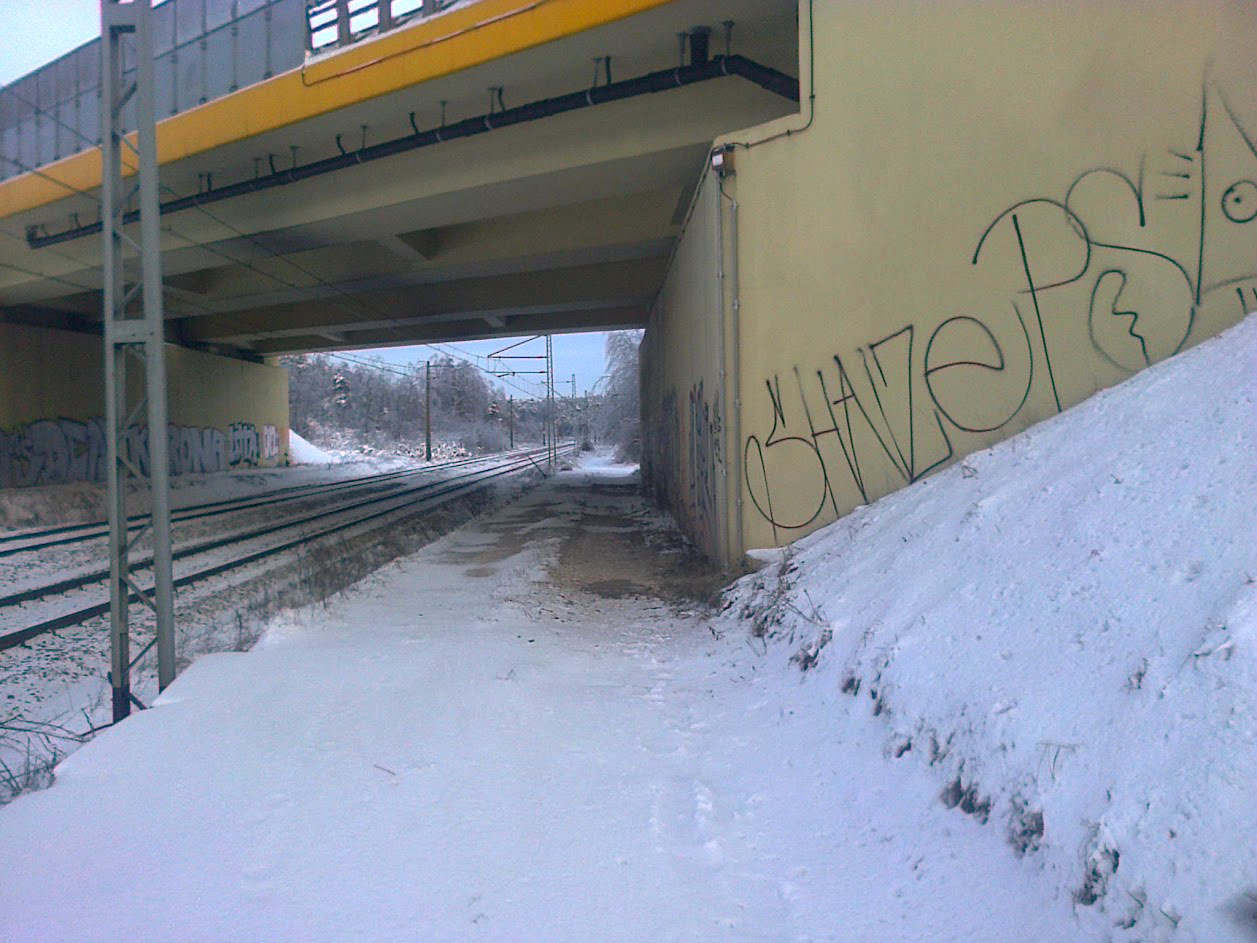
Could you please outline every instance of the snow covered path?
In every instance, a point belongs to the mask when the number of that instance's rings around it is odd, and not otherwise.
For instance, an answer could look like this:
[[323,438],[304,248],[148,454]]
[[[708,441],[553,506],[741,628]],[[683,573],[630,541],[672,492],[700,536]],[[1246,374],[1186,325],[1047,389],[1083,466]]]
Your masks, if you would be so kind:
[[53,787],[0,809],[0,939],[25,940],[1051,940],[1075,939],[1069,900],[1053,899],[1051,887],[1030,861],[1014,859],[1002,835],[937,802],[938,782],[917,764],[885,758],[876,720],[824,723],[817,695],[843,712],[838,689],[806,698],[809,710],[796,712],[799,676],[771,672],[742,632],[715,638],[679,576],[678,544],[634,494],[620,467],[595,467],[559,476],[527,498],[442,539],[323,607],[279,619],[253,652],[203,656],[149,709],[63,761]]

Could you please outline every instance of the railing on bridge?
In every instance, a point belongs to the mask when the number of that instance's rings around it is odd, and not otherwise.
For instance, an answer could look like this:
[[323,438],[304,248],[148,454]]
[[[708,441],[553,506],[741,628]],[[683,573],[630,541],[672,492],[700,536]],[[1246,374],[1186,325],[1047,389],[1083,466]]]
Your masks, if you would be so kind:
[[[306,55],[352,43],[422,17],[475,0],[168,0],[153,9],[153,28],[158,120],[197,106],[301,65]],[[98,145],[101,69],[99,40],[92,40],[58,59],[0,89],[0,179],[12,177]],[[123,113],[123,129],[134,129],[134,101]],[[135,74],[131,64],[126,81]]]
[[418,17],[425,17],[452,7],[465,5],[475,0],[307,0],[307,48],[314,52],[350,44],[397,27]]

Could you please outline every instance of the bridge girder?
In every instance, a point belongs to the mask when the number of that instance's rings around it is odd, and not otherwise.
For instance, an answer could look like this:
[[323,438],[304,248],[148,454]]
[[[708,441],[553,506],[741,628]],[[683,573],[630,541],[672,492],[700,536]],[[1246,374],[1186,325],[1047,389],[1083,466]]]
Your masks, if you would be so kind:
[[[170,338],[256,357],[290,352],[633,325],[644,322],[683,222],[690,194],[715,136],[795,111],[797,104],[737,75],[636,96],[387,157],[282,186],[163,216],[163,261]],[[352,104],[163,165],[163,184],[172,193],[192,193],[211,177],[219,185],[257,171],[259,161],[316,161],[353,141],[373,142],[407,134],[443,101],[451,119],[493,108],[487,88],[505,87],[510,106],[588,87],[592,57],[612,55],[617,80],[677,65],[677,32],[737,20],[735,51],[784,73],[798,74],[794,0],[675,0],[623,18],[414,85],[363,97]],[[10,238],[0,239],[0,316],[89,326],[99,319],[99,239],[88,236],[37,249],[12,236],[19,226],[54,231],[93,216],[90,192],[0,219]],[[318,61],[319,74],[335,75],[336,55]]]

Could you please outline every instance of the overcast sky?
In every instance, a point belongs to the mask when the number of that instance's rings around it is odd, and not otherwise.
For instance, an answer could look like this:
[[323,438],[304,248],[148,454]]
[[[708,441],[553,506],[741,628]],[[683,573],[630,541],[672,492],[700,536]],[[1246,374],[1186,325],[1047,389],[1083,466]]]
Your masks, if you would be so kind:
[[98,2],[93,0],[0,0],[0,10],[3,14],[3,28],[0,32],[0,83],[7,84],[99,35],[100,25]]
[[[99,6],[97,0],[0,0],[3,26],[0,30],[0,86],[21,77],[99,35]],[[571,377],[575,372],[577,393],[582,393],[592,388],[605,371],[604,345],[606,335],[600,334],[556,335],[554,339],[556,380],[563,395],[571,392]],[[440,353],[427,347],[405,347],[371,352],[391,363],[412,363]],[[496,340],[449,346],[483,357],[511,341]],[[525,387],[535,388],[538,377],[519,377],[516,382]],[[523,361],[516,364],[519,369],[532,369],[532,362]],[[530,346],[542,350],[544,345],[538,342]]]

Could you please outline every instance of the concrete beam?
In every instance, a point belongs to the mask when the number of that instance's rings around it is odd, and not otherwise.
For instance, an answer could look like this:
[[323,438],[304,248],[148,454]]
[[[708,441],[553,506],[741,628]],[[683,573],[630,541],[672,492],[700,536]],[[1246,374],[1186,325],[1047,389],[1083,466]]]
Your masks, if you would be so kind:
[[[593,248],[536,256],[513,258],[360,277],[338,280],[325,276],[323,281],[311,283],[309,277],[294,269],[289,269],[285,280],[295,282],[300,279],[308,283],[288,288],[271,288],[273,281],[260,290],[206,302],[196,298],[187,299],[184,307],[172,309],[172,316],[191,318],[334,298],[363,293],[409,289],[429,285],[475,278],[486,278],[599,264],[668,257],[674,243],[670,238],[642,244]],[[254,274],[254,283],[266,283]]]
[[381,246],[399,257],[409,261],[427,262],[437,254],[439,231],[433,229],[398,235],[388,235],[380,237],[377,241]]
[[[407,91],[420,82],[432,81],[485,65],[523,51],[625,19],[670,2],[666,0],[607,0],[593,5],[577,0],[557,0],[540,8],[516,6],[514,0],[488,0],[432,20],[423,19],[363,46],[354,46],[315,60],[307,68],[293,70],[161,121],[157,158],[163,167],[192,156],[231,146],[261,132],[281,129],[350,107],[367,104],[385,94]],[[67,189],[80,191],[98,188],[102,178],[99,151],[92,148],[59,161],[56,176],[27,174],[0,183],[0,217],[15,214],[63,200]],[[439,42],[439,55],[412,55]],[[354,81],[336,81],[353,72]]]
[[[547,304],[491,310],[462,310],[422,316],[350,321],[320,326],[317,333],[335,341],[343,340],[350,334],[366,331],[397,330],[405,331],[410,328],[424,328],[434,325],[482,320],[494,328],[505,328],[517,318],[528,316],[562,315],[576,311],[586,312],[648,308],[652,298],[649,294],[614,298],[583,300],[569,303]],[[313,332],[310,326],[298,326],[257,332],[216,337],[217,342],[239,345],[256,345],[260,341],[275,339],[308,336]]]
[[649,315],[649,308],[645,306],[571,312],[561,314],[526,315],[510,319],[504,329],[489,329],[483,319],[447,322],[427,326],[417,325],[405,331],[393,329],[365,331],[348,334],[346,342],[337,344],[315,334],[271,339],[259,342],[255,347],[256,353],[267,357],[299,352],[321,352],[364,348],[390,347],[458,340],[476,340],[542,333],[574,333],[643,328]]
[[473,312],[476,319],[521,309],[553,311],[599,303],[609,299],[650,299],[661,284],[667,259],[649,258],[615,263],[520,273],[506,276],[468,279],[427,285],[420,292],[410,288],[347,294],[306,304],[287,304],[229,314],[189,319],[188,334],[198,341],[221,341],[233,338],[275,336],[275,332],[306,331],[314,335],[326,330],[345,330],[361,324],[408,322]]

